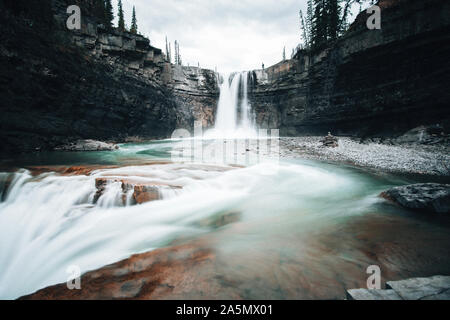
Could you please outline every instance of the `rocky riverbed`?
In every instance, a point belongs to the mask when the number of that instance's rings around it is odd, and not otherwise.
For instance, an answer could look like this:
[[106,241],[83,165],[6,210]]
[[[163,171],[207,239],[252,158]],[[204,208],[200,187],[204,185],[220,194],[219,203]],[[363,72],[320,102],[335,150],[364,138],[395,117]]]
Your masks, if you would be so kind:
[[327,161],[339,163],[346,163],[361,167],[378,170],[383,172],[416,174],[438,176],[450,176],[450,144],[423,145],[411,143],[394,145],[390,141],[388,145],[379,141],[361,142],[359,140],[348,137],[339,137],[339,143],[337,147],[333,148],[325,147],[321,141],[324,137],[314,136],[309,137],[280,138],[280,155],[284,158],[302,158],[306,159]]

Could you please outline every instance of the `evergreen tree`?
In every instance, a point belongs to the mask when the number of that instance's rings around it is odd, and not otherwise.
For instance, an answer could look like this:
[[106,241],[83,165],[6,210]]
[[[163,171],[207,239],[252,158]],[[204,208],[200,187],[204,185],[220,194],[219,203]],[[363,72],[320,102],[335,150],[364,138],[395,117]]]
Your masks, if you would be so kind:
[[179,43],[176,39],[174,44],[175,46],[175,65],[182,65],[182,62],[180,52],[180,48]]
[[166,35],[165,41],[166,39],[166,58],[169,63],[171,62],[171,57],[169,49],[169,45],[168,40]]
[[113,24],[114,17],[113,8],[111,1],[112,0],[104,0],[104,23],[106,27],[111,28],[112,28]]
[[177,41],[176,39],[174,43],[175,53],[175,65],[178,65],[178,52]]
[[119,17],[118,24],[118,29],[123,32],[124,30],[125,32],[125,24],[124,13],[122,3],[122,1],[120,0],[118,2],[118,19]]
[[136,34],[138,29],[137,23],[136,14],[135,6],[133,6],[132,21],[130,32]]
[[94,15],[97,19],[98,23],[104,23],[105,21],[105,4],[104,0],[94,0],[93,7],[93,11]]
[[287,60],[286,59],[286,47],[284,47],[283,50],[283,61]]
[[179,42],[177,42],[177,53],[178,57],[177,60],[178,58],[178,63],[181,67],[182,64],[182,61],[180,53],[180,49]]
[[301,9],[299,13],[301,37],[303,41],[303,43],[306,48],[311,48],[313,40],[312,37],[313,37],[312,33],[313,19],[314,16],[313,11],[313,5],[312,0],[308,0],[307,3],[307,11],[306,16],[305,18]]
[[308,41],[309,45],[310,45],[312,41],[311,37],[312,35],[313,17],[313,0],[308,0],[307,3],[307,8],[306,27],[306,32],[308,39]]
[[312,47],[317,48],[323,46],[327,41],[327,23],[328,17],[327,19],[326,11],[325,0],[314,0],[313,6],[314,14],[312,20],[312,32],[311,30],[312,44],[311,42]]
[[354,4],[361,4],[365,2],[373,3],[375,0],[307,0],[307,9],[306,20],[304,17],[302,12],[300,11],[301,34],[306,47],[314,49],[321,48],[329,44],[330,41],[334,41],[346,31],[347,27],[347,21],[350,14],[351,6]]
[[302,39],[305,46],[305,47],[309,48],[310,46],[310,34],[308,31],[308,29],[303,16],[302,10],[301,9],[299,13],[300,19],[300,27]]
[[4,11],[4,7],[9,9],[13,14],[18,15],[22,15],[33,22],[29,25],[38,25],[42,27],[49,28],[52,26],[53,22],[52,4],[52,0],[42,0],[38,1],[22,0],[0,0],[0,10]]
[[327,41],[337,39],[337,38],[339,34],[340,7],[338,3],[338,0],[327,0],[325,3],[326,8],[325,9],[326,14],[328,19],[327,24]]

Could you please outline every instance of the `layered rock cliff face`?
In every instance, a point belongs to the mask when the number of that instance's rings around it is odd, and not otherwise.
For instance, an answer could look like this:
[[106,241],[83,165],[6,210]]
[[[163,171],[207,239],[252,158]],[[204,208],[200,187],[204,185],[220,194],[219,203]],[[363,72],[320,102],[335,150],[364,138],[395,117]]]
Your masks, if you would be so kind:
[[196,119],[203,121],[207,125],[211,125],[218,92],[215,73],[209,70],[176,66],[167,63],[162,51],[150,45],[150,41],[143,36],[106,29],[92,14],[92,1],[78,1],[82,9],[82,30],[69,31],[66,27],[67,8],[73,2],[65,0],[44,1],[49,3],[50,18],[43,24],[40,17],[23,10],[27,6],[23,0],[9,1],[1,4],[0,23],[2,30],[0,37],[0,107],[2,114],[0,137],[3,142],[0,146],[2,152],[17,151],[46,150],[79,138],[122,141],[131,137],[154,138],[167,138],[177,127],[191,129]]
[[448,88],[450,81],[450,2],[442,0],[419,1],[383,0],[378,4],[382,7],[381,20],[381,30],[368,30],[366,26],[367,14],[362,12],[346,36],[330,48],[319,52],[311,53],[301,50],[295,59],[282,62],[265,70],[253,71],[250,98],[257,115],[257,123],[264,128],[280,128],[283,135],[323,134],[329,131],[337,133],[363,136],[386,135],[396,135],[423,124],[441,124],[449,130],[449,118],[450,92]]
[[[171,69],[163,75],[163,80],[166,86],[171,89],[178,107],[189,117],[193,117],[194,121],[200,121],[204,128],[209,128],[214,125],[218,99],[220,94],[218,84],[218,74],[210,70],[201,69],[196,67],[188,67],[176,65],[168,65]],[[179,123],[179,128],[187,129],[192,128],[191,122],[187,122],[182,119]]]
[[[216,72],[198,68],[177,66],[167,63],[163,53],[142,36],[105,29],[92,14],[92,0],[73,0],[82,7],[82,30],[69,32],[65,26],[68,15],[65,10],[74,1],[62,0],[43,0],[38,7],[42,12],[34,10],[23,11],[25,0],[6,0],[0,3],[0,109],[3,117],[0,125],[1,151],[18,151],[45,150],[78,139],[93,139],[123,141],[131,137],[154,138],[167,138],[177,128],[192,129],[195,120],[201,121],[204,127],[212,127],[214,120],[219,92]],[[440,123],[448,132],[450,95],[448,88],[450,81],[450,2],[443,0],[382,0],[379,4],[382,8],[382,30],[368,30],[365,26],[367,15],[362,13],[346,35],[331,47],[319,52],[300,51],[294,59],[282,62],[265,70],[255,70],[249,74],[250,80],[249,97],[260,128],[281,128],[281,135],[299,135],[332,133],[365,136],[380,136],[401,134],[417,126]]]

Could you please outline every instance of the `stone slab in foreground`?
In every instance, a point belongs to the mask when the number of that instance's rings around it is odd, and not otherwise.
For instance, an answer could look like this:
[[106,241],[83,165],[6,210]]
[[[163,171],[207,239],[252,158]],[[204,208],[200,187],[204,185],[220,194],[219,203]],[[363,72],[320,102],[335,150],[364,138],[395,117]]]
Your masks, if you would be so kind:
[[393,290],[379,290],[357,289],[352,289],[347,291],[347,299],[350,300],[404,300]]
[[387,282],[387,290],[352,289],[347,291],[347,299],[352,300],[450,300],[450,276],[433,276],[435,277],[423,278],[415,278],[404,280]]

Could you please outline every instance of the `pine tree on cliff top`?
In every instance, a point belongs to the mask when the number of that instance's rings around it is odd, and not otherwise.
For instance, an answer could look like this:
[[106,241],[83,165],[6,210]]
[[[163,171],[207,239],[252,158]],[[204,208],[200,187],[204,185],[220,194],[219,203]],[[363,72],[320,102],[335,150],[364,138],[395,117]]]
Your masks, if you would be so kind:
[[111,28],[113,25],[114,16],[112,2],[111,4],[111,0],[104,0],[104,22],[106,27]]
[[328,18],[326,10],[327,8],[325,0],[314,0],[314,12],[312,32],[312,37],[313,41],[312,45],[315,47],[321,47],[327,43],[328,25]]
[[123,7],[122,2],[123,1],[119,0],[118,3],[118,19],[119,17],[118,24],[118,29],[123,32],[124,30],[125,32],[125,23]]
[[346,20],[346,17],[342,17],[342,6],[343,0],[326,0],[326,11],[328,19],[327,24],[327,39],[332,41],[337,39],[341,34],[344,30],[341,29],[341,17]]
[[99,23],[104,23],[105,21],[105,4],[104,0],[94,0],[93,7],[93,11],[94,15],[97,19]]
[[178,62],[178,46],[177,41],[176,39],[174,43],[175,55],[175,65],[176,65],[180,64]]
[[165,39],[166,41],[166,58],[169,63],[171,62],[171,57],[169,48],[169,44],[168,42],[167,35]]
[[136,14],[135,6],[133,6],[132,21],[130,32],[136,34],[138,29],[137,23]]

